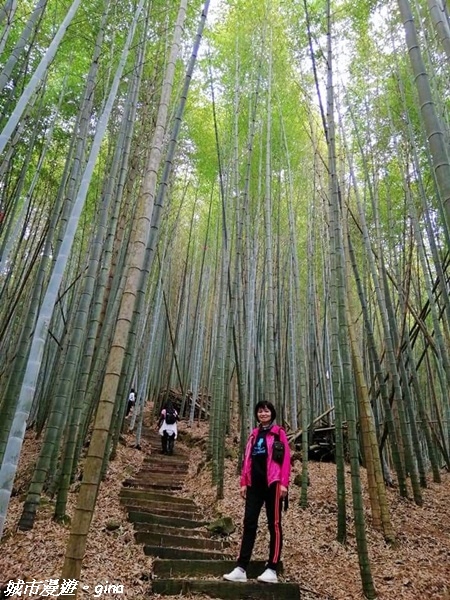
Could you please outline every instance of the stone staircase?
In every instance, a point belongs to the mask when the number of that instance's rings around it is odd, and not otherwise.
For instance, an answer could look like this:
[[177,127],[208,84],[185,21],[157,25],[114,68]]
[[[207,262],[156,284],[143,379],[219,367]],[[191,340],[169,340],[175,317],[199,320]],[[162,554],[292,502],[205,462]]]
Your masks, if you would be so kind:
[[151,446],[151,454],[145,459],[141,470],[134,479],[128,479],[124,481],[120,497],[128,512],[128,518],[134,525],[136,542],[143,544],[144,554],[154,556],[151,599],[153,594],[166,595],[202,594],[214,598],[242,600],[300,600],[299,585],[291,583],[268,584],[257,582],[256,578],[264,569],[264,561],[252,561],[248,570],[249,581],[245,583],[226,582],[221,577],[235,567],[235,556],[231,555],[228,541],[213,539],[205,527],[209,523],[205,519],[201,508],[191,499],[177,495],[187,474],[189,457],[175,444],[174,456],[160,454],[160,437],[156,432],[147,429],[144,433]]

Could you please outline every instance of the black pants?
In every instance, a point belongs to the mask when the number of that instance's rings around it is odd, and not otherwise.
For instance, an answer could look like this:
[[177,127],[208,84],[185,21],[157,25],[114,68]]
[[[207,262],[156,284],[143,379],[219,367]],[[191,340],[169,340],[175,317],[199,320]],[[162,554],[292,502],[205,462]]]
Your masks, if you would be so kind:
[[174,445],[175,439],[175,435],[169,435],[165,430],[161,438],[162,450],[163,454],[173,454]]
[[251,557],[256,537],[259,516],[264,503],[265,505],[267,518],[270,535],[270,541],[269,558],[267,567],[275,570],[280,559],[282,547],[282,531],[281,522],[282,502],[279,482],[276,482],[269,487],[263,488],[258,488],[248,487],[246,496],[244,520],[244,529],[240,552],[237,565],[246,570]]

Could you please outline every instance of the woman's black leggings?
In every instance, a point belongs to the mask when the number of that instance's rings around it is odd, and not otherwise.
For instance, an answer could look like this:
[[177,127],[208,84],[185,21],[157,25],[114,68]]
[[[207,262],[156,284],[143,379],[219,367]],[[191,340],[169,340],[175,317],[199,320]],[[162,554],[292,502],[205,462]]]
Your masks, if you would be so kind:
[[265,503],[270,538],[269,561],[268,559],[267,567],[275,570],[280,559],[282,547],[282,530],[281,523],[282,501],[279,482],[275,482],[271,486],[264,488],[258,488],[248,487],[246,495],[243,536],[237,565],[246,570],[251,557],[256,537],[259,516],[263,505]]

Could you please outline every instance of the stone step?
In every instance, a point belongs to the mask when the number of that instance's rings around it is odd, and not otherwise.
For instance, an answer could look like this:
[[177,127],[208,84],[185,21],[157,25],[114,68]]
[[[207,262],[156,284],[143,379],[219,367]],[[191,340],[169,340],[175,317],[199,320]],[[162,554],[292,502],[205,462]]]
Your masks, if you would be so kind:
[[128,510],[135,510],[151,513],[164,515],[170,517],[189,518],[195,520],[203,520],[204,513],[197,505],[177,504],[170,504],[157,502],[150,500],[129,499],[131,500],[125,504]]
[[145,485],[148,484],[163,484],[165,485],[171,483],[175,485],[179,485],[184,484],[185,476],[172,474],[166,474],[156,473],[144,474],[138,473],[133,479],[134,481],[139,482]]
[[141,543],[150,546],[160,546],[166,548],[202,549],[223,553],[225,548],[230,544],[225,544],[220,540],[209,539],[186,535],[172,535],[168,533],[162,533],[164,534],[144,531],[137,531],[135,534],[135,539],[137,543]]
[[[205,549],[174,548],[155,545],[144,545],[144,553],[147,555],[168,559],[182,559],[191,560],[198,559],[207,560],[211,559],[213,560],[222,559],[224,555],[223,551],[213,551]],[[229,555],[228,558],[232,558]]]
[[181,475],[186,476],[188,473],[188,465],[180,463],[178,464],[161,464],[155,461],[154,463],[143,464],[139,472],[143,474],[153,474],[151,473],[160,474]]
[[181,505],[192,506],[196,506],[194,502],[191,498],[186,498],[174,495],[175,494],[167,494],[151,490],[141,490],[134,488],[122,488],[120,492],[120,498],[121,502],[134,498],[154,501],[163,504],[167,503]]
[[124,480],[123,485],[127,487],[125,482],[130,481],[136,482],[137,481],[143,484],[150,482],[159,483],[167,483],[168,481],[172,481],[175,483],[184,483],[186,479],[186,473],[182,473],[179,471],[175,471],[171,473],[167,471],[150,471],[147,473],[138,473],[134,476]]
[[163,465],[167,468],[171,466],[176,467],[182,467],[187,468],[189,465],[189,463],[187,455],[164,455],[160,453],[155,453],[145,458],[142,464],[144,468],[146,466],[159,465],[159,466]]
[[[152,532],[152,533],[176,535],[188,535],[192,537],[195,537],[211,539],[211,533],[203,527],[204,528],[182,528],[163,525],[156,523],[134,523],[134,527],[135,531]],[[230,543],[228,541],[224,540],[225,545]]]
[[188,464],[181,463],[163,464],[155,460],[154,463],[145,463],[139,472],[140,473],[154,473],[152,472],[161,473],[178,473],[187,474],[189,469],[188,468]]
[[161,504],[158,502],[153,502],[150,500],[138,500],[134,499],[129,503],[125,503],[129,511],[138,511],[151,514],[182,519],[203,520],[203,512],[195,506],[180,506],[177,504]]
[[144,472],[171,473],[179,473],[185,475],[189,472],[189,465],[185,462],[171,462],[163,463],[155,459],[154,461],[143,463],[142,464],[140,472]]
[[148,489],[163,490],[179,490],[184,486],[180,483],[168,483],[158,482],[160,483],[152,482],[143,482],[136,479],[128,479],[123,482],[124,487],[129,487],[136,488],[144,490]]
[[189,518],[171,517],[149,513],[142,511],[138,509],[129,509],[128,516],[128,520],[133,523],[154,523],[171,527],[175,527],[191,529],[195,529],[209,524],[209,521],[201,521]]
[[187,456],[185,452],[180,448],[176,441],[174,447],[172,454],[166,454],[162,452],[162,447],[161,440],[156,441],[150,441],[150,455],[160,455],[163,457],[172,458],[178,456]]
[[[224,574],[232,571],[236,565],[236,560],[198,560],[174,559],[174,560],[158,558],[153,561],[153,572],[156,577],[163,579],[167,578],[200,577],[215,577],[222,578]],[[247,576],[251,579],[255,579],[265,570],[266,562],[262,560],[254,560],[249,563],[247,570]],[[283,573],[283,564],[279,563],[277,570],[278,574]]]
[[189,463],[189,455],[185,452],[179,448],[175,447],[174,451],[172,455],[164,454],[163,455],[160,444],[159,447],[154,449],[151,453],[144,457],[144,464],[156,460],[160,462],[171,463]]
[[166,481],[168,480],[185,481],[187,473],[182,472],[177,469],[172,470],[169,466],[169,469],[161,470],[140,470],[134,477],[134,479],[144,480],[150,479]]
[[184,470],[178,467],[173,467],[169,466],[169,467],[163,469],[155,468],[146,469],[141,469],[135,476],[135,478],[144,479],[149,478],[153,478],[166,480],[168,478],[175,479],[180,479],[184,480],[188,474],[187,470]]
[[171,477],[181,477],[185,478],[188,474],[188,470],[177,466],[170,466],[161,468],[158,466],[148,468],[147,467],[143,468],[138,472],[138,476],[141,477],[158,476],[158,477],[162,476],[163,477],[167,475]]
[[262,583],[255,581],[247,581],[246,583],[215,580],[175,579],[157,579],[152,582],[152,593],[164,595],[177,595],[202,594],[207,595],[213,598],[219,598],[227,600],[300,600],[300,589],[297,583],[282,583],[272,584]]

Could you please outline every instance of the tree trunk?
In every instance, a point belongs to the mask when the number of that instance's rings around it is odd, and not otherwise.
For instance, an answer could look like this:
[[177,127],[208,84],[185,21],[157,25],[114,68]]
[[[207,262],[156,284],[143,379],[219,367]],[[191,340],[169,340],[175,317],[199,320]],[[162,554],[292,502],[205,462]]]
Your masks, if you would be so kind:
[[[100,475],[107,444],[121,370],[141,272],[143,268],[156,189],[158,172],[161,161],[164,135],[167,125],[168,113],[175,71],[175,64],[178,57],[183,24],[185,19],[187,0],[181,0],[162,89],[155,129],[143,184],[136,213],[136,227],[129,254],[128,273],[111,349],[106,368],[106,373],[101,392],[90,445],[86,459],[83,479],[76,508],[62,572],[62,577],[66,579],[79,579],[88,533],[94,510],[100,482]],[[142,1],[137,12],[142,8]]]

